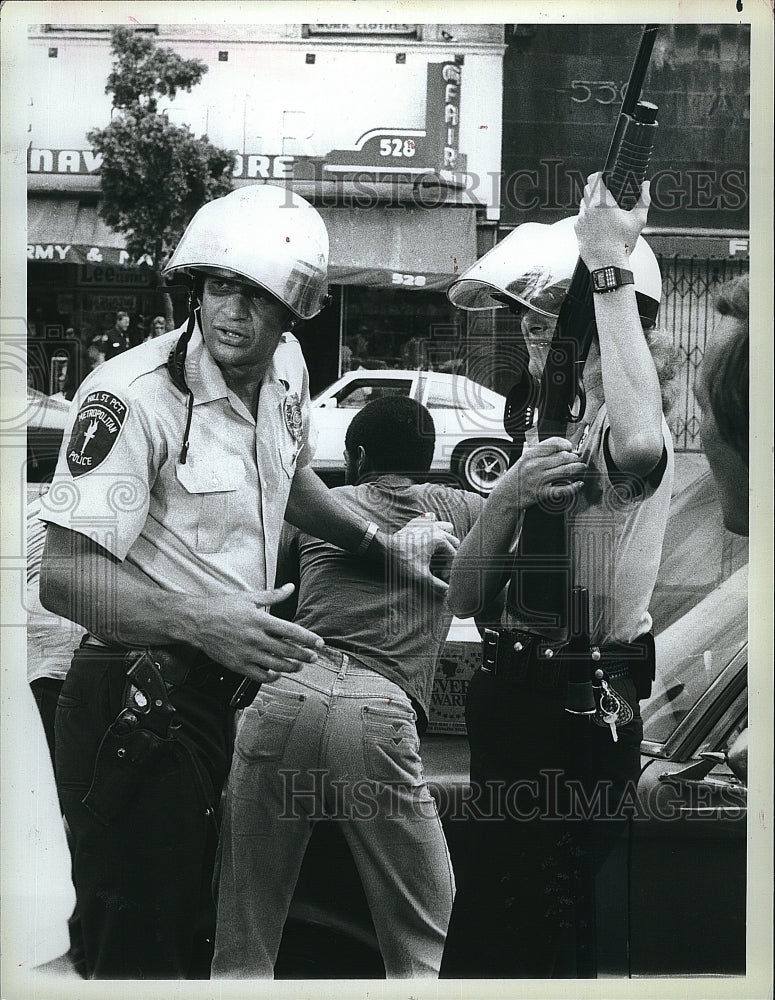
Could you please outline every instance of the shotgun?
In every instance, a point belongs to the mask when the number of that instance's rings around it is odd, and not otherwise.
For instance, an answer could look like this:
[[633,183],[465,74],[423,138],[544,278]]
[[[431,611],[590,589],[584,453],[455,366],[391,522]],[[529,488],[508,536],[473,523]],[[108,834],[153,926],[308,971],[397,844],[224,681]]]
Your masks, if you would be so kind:
[[[573,571],[566,511],[538,503],[526,510],[510,579],[507,598],[509,606],[528,627],[540,633],[542,629],[566,629],[569,639],[564,654],[570,658],[568,710],[582,715],[594,711],[588,613],[588,594],[573,586]],[[581,418],[585,408],[585,397],[581,375],[594,332],[594,310],[589,272],[579,258],[562,304],[537,397],[539,440],[556,435],[565,436],[567,424]],[[636,205],[652,152],[657,123],[657,106],[640,99],[657,32],[657,25],[647,25],[643,31],[603,170],[605,183],[621,208],[628,210]],[[504,426],[514,441],[512,462],[521,455],[525,427],[532,422],[534,399],[526,396],[523,380],[508,393],[504,414]]]

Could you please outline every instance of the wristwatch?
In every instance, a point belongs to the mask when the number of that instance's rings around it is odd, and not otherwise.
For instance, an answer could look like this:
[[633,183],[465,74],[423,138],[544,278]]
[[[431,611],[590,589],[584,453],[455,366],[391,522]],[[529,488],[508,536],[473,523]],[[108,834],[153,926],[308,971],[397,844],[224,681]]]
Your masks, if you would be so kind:
[[631,270],[626,269],[615,266],[607,266],[591,272],[592,287],[594,292],[601,293],[609,292],[628,284],[634,284],[634,276]]

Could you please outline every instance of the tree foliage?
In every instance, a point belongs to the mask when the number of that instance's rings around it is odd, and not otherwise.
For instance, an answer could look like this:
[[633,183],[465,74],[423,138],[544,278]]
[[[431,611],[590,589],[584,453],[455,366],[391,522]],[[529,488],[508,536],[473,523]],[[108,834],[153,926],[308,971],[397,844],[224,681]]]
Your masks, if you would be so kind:
[[180,89],[190,92],[208,70],[201,60],[181,58],[177,53],[125,27],[113,29],[111,44],[114,61],[106,86],[115,110],[108,127],[91,129],[86,138],[102,156],[101,176],[102,200],[99,214],[110,227],[125,235],[128,251],[135,260],[147,254],[153,259],[157,273],[179,240],[191,216],[203,204],[230,191],[233,153],[215,146],[204,136],[196,138],[188,127],[173,124],[158,109],[159,98],[173,99]]
[[112,31],[112,51],[115,57],[114,67],[108,78],[105,91],[113,94],[113,106],[119,108],[130,108],[135,105],[143,105],[149,113],[157,112],[158,97],[164,96],[174,99],[178,90],[189,91],[200,82],[207,70],[206,63],[196,59],[183,59],[171,49],[158,47],[153,39],[139,34],[130,28],[118,27]]

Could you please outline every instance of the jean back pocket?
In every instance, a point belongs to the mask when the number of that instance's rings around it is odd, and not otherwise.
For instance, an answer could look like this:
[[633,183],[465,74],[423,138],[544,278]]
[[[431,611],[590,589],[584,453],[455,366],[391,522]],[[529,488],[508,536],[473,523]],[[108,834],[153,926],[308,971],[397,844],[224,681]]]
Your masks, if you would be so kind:
[[416,715],[411,706],[386,701],[384,705],[366,705],[362,709],[364,760],[367,775],[370,779],[386,783],[421,784],[424,778],[419,751],[419,739],[416,727]]
[[238,730],[235,743],[235,750],[239,757],[247,763],[282,759],[291,733],[306,699],[304,694],[282,690],[268,691],[262,689],[249,707],[245,709]]

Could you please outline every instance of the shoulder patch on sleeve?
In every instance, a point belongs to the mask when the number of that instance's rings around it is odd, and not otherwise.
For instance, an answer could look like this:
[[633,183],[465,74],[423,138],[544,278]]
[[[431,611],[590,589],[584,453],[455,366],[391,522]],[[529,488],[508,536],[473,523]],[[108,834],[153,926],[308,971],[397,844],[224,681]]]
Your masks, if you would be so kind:
[[128,405],[109,391],[96,390],[89,393],[84,399],[76,417],[67,449],[66,458],[71,475],[75,478],[94,470],[107,458],[119,437],[129,410]]

